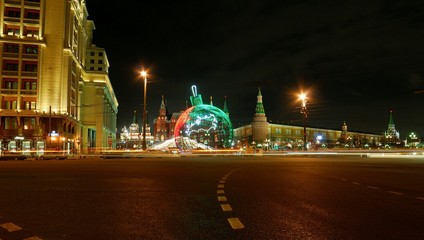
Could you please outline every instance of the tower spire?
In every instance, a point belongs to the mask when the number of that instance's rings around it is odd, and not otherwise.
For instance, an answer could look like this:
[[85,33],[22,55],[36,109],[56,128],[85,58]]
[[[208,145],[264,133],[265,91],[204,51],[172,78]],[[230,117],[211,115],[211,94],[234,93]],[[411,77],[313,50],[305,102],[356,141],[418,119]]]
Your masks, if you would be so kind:
[[260,88],[258,88],[257,102],[255,112],[252,123],[251,122],[252,132],[252,139],[254,142],[262,144],[269,136],[268,135],[268,128],[269,124],[267,121],[267,117],[266,117],[264,108],[262,100],[262,94]]
[[229,111],[227,106],[226,97],[225,95],[224,104],[223,110],[225,114],[226,113],[227,116],[229,116]]
[[213,98],[214,97],[210,96],[210,105],[213,106]]
[[159,108],[163,109],[167,108],[166,107],[164,99],[164,95],[162,95],[161,107]]
[[258,88],[259,92],[258,90],[257,101],[255,113],[255,116],[265,116],[265,112],[262,100],[262,96],[260,88]]
[[394,123],[393,112],[394,111],[390,110],[389,123],[388,124],[389,128],[392,126],[394,126]]
[[133,118],[133,122],[131,123],[137,123],[137,119],[136,110],[134,110]]

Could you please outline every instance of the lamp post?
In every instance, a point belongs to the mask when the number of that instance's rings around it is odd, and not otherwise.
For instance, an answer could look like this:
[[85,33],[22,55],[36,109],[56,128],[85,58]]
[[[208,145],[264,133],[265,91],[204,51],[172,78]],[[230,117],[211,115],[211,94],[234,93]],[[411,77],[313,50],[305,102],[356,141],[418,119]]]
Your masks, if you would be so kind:
[[147,116],[146,103],[147,82],[147,73],[146,71],[142,71],[141,74],[142,77],[144,77],[144,92],[143,109],[143,125],[142,142],[142,149],[145,151],[147,149],[146,142],[146,120]]
[[308,116],[307,107],[306,108],[307,98],[305,93],[301,93],[299,96],[299,98],[302,102],[301,109],[300,113],[302,113],[304,118],[303,120],[304,126],[303,140],[304,144],[304,151],[307,151],[307,144],[306,140],[307,136],[306,128],[306,124]]

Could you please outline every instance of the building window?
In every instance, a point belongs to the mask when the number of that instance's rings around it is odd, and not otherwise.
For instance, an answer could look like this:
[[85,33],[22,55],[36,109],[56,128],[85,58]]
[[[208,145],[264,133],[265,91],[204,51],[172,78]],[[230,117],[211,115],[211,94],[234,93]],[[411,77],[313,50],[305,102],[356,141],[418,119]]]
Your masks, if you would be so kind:
[[19,51],[19,45],[15,44],[5,44],[5,46],[4,51],[10,53],[18,53]]
[[94,62],[94,59],[90,59],[90,63],[94,64],[95,60]]
[[102,67],[98,67],[98,71],[103,71]]
[[13,129],[17,129],[17,121],[16,117],[5,117],[5,128],[6,130]]
[[24,129],[26,130],[29,129],[35,129],[35,118],[23,118]]
[[13,109],[17,109],[17,101],[15,100],[5,100],[4,103],[4,109],[12,110]]
[[25,18],[32,19],[39,19],[40,17],[40,13],[37,11],[31,10],[27,10],[25,13]]
[[103,56],[103,52],[98,52],[98,56]]
[[103,64],[103,60],[98,60],[98,64]]
[[37,88],[37,82],[35,81],[28,80],[24,80],[22,84],[22,89],[29,90],[36,90]]
[[38,37],[39,35],[39,30],[37,29],[26,29],[25,35],[28,37]]
[[16,8],[6,8],[6,15],[7,17],[20,18],[20,13],[21,15],[20,9]]
[[18,64],[16,63],[5,63],[5,70],[12,71],[18,71]]
[[90,67],[90,71],[94,71],[94,67]]
[[90,56],[95,56],[95,52],[93,51],[91,51],[90,54]]
[[38,48],[37,46],[33,46],[25,45],[24,48],[24,53],[29,54],[38,54]]
[[4,88],[7,89],[17,89],[18,83],[17,81],[12,81],[8,80],[10,81],[5,81],[4,84]]
[[15,27],[7,26],[6,29],[7,35],[11,36],[15,36],[20,35],[20,31],[19,27]]
[[37,72],[37,64],[33,63],[25,63],[24,66],[24,71],[31,72]]

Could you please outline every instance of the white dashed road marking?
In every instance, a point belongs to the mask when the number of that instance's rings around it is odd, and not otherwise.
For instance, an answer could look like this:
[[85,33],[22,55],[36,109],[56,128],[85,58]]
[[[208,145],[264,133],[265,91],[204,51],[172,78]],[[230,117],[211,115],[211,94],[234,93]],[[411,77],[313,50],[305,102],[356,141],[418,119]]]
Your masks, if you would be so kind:
[[230,204],[221,204],[221,206],[222,210],[226,212],[231,211],[233,210]]
[[[233,210],[231,206],[228,202],[228,200],[224,193],[225,184],[227,179],[231,174],[240,169],[240,168],[229,172],[221,178],[218,185],[217,186],[217,195],[218,193],[217,199],[220,204],[221,207],[224,212],[232,212]],[[234,230],[237,229],[242,229],[245,227],[244,226],[239,219],[240,218],[236,218],[232,217],[234,218],[229,218],[227,219],[230,225]]]
[[416,197],[416,199],[420,200],[424,200],[424,197]]
[[1,227],[8,231],[9,232],[13,232],[17,231],[22,230],[22,228],[12,223],[3,223],[5,224],[1,224],[0,227]]
[[244,227],[244,226],[238,218],[228,218],[228,221],[233,229],[243,229]]
[[24,239],[25,240],[43,240],[40,238],[35,236],[33,237],[32,237]]
[[218,196],[218,201],[221,202],[227,202],[227,200],[226,196]]
[[367,186],[367,188],[372,189],[376,189],[374,190],[380,189],[380,188],[373,186]]

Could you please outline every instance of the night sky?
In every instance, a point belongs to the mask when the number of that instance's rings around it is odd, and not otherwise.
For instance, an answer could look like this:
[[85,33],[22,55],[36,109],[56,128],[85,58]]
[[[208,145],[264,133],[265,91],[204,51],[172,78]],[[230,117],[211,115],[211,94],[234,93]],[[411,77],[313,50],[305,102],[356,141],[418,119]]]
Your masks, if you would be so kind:
[[94,43],[106,49],[111,66],[108,72],[119,103],[118,130],[132,122],[134,109],[139,111],[138,118],[141,122],[143,95],[143,83],[138,73],[143,67],[149,70],[147,98],[150,122],[158,115],[162,94],[166,98],[169,112],[177,112],[184,109],[191,93],[191,85],[196,84],[205,104],[212,95],[214,104],[222,109],[225,95],[234,127],[250,123],[254,114],[258,87],[262,90],[265,111],[270,122],[301,125],[302,121],[297,94],[303,89],[308,92],[309,126],[339,129],[345,120],[350,131],[381,133],[387,129],[389,111],[393,110],[396,127],[403,140],[412,130],[424,137],[424,2],[420,0],[375,0],[369,1],[347,0],[299,1],[270,0],[252,1],[248,0],[180,1],[146,1],[124,0],[109,2],[102,0],[87,0],[89,18],[95,22]]

